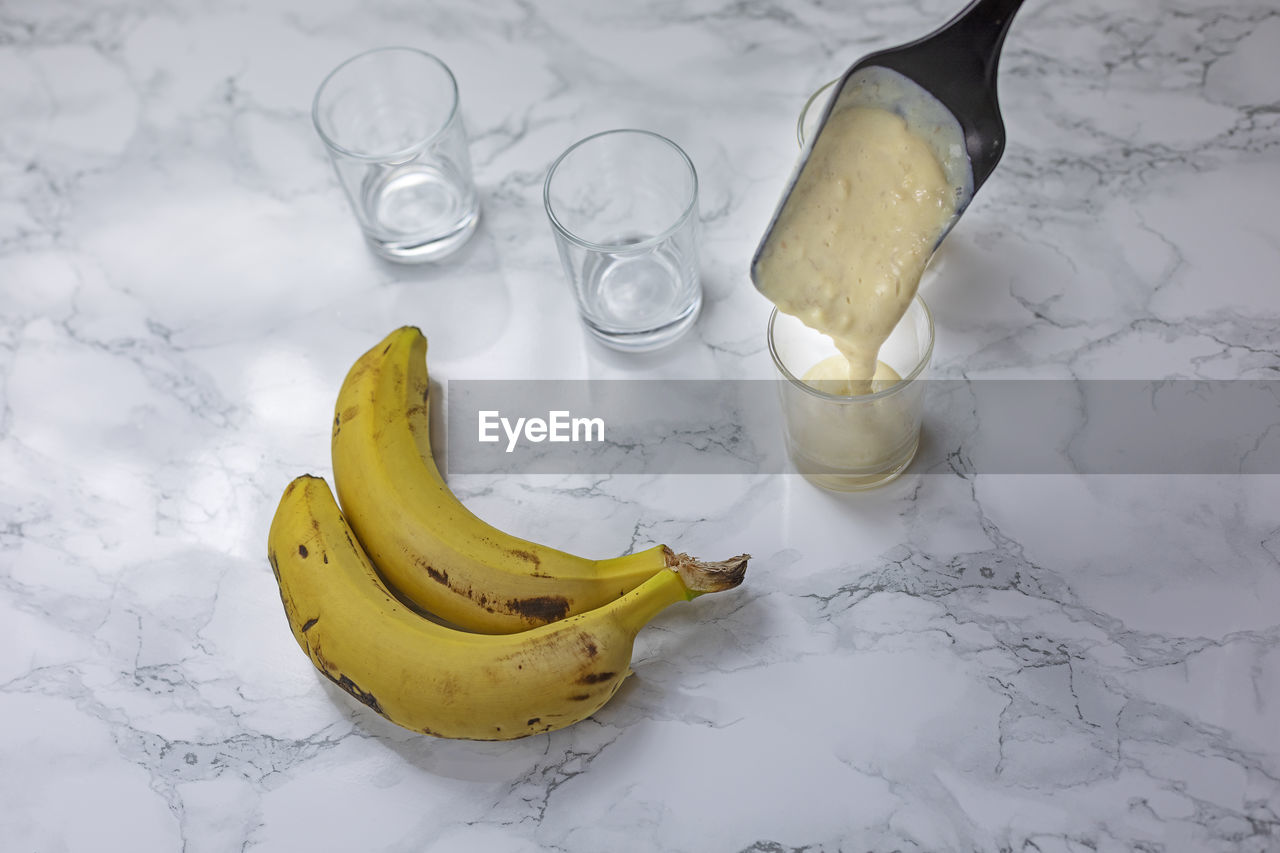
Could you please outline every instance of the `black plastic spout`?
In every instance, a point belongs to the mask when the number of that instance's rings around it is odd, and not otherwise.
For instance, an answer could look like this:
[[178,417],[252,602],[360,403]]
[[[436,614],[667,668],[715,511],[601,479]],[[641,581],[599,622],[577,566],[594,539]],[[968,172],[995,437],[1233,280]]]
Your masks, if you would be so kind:
[[1001,49],[1013,19],[1024,0],[975,0],[942,27],[916,41],[867,55],[851,68],[845,79],[866,67],[876,66],[889,68],[911,79],[934,95],[958,120],[964,132],[967,152],[971,163],[975,193],[993,171],[1005,148],[1005,130],[998,102],[997,75]]

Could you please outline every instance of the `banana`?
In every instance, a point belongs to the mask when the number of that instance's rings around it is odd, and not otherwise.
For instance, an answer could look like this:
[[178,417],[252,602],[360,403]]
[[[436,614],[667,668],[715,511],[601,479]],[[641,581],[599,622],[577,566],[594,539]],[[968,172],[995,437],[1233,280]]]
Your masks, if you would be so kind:
[[621,596],[658,573],[688,565],[694,578],[744,570],[748,554],[721,563],[701,562],[662,545],[615,559],[591,560],[512,536],[486,523],[466,509],[443,480],[435,464],[429,439],[427,341],[418,328],[399,327],[357,360],[345,378],[337,400],[332,431],[332,457],[335,486],[343,513],[387,583],[415,607],[469,630],[491,633],[517,632],[601,606]]
[[696,567],[658,571],[631,591],[601,607],[520,633],[498,635],[470,633],[439,624],[405,605],[389,590],[350,530],[326,481],[304,474],[286,487],[270,527],[268,553],[292,634],[318,670],[353,697],[403,728],[440,737],[503,741],[562,728],[592,715],[614,695],[628,673],[636,633],[666,606],[702,595],[685,581],[717,591],[739,585],[746,567],[699,577]]

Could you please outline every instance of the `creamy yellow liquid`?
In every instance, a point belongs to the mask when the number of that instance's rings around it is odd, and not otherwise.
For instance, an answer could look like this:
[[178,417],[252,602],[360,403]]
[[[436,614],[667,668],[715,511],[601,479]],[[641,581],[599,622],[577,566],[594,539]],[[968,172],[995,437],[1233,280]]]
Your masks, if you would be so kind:
[[[879,350],[914,298],[924,269],[935,246],[956,211],[956,194],[930,144],[910,131],[906,121],[895,112],[877,107],[845,106],[835,110],[825,124],[761,252],[756,269],[756,286],[783,311],[831,337],[844,358],[844,372],[850,394],[870,393],[876,377]],[[827,364],[824,375],[835,368]]]
[[[843,490],[862,488],[877,484],[901,470],[914,454],[918,435],[917,408],[912,405],[915,388],[881,398],[856,397],[849,378],[847,362],[841,354],[835,354],[814,364],[802,377],[806,385],[827,393],[856,399],[836,403],[801,392],[795,393],[786,408],[791,457],[798,471],[823,486]],[[885,390],[900,381],[897,372],[882,362],[878,362],[875,375],[870,384],[870,392]]]
[[881,361],[877,361],[869,389],[864,389],[851,380],[848,360],[843,355],[837,354],[822,360],[810,367],[801,378],[803,382],[826,393],[841,396],[852,396],[865,393],[875,393],[888,388],[900,381],[901,377],[893,368]]

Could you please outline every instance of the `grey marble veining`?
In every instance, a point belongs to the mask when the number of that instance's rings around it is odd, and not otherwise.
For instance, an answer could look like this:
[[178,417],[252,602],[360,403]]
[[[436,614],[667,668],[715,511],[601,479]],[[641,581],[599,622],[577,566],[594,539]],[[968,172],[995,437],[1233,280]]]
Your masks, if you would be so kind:
[[[20,851],[752,851],[1280,851],[1280,479],[1273,476],[999,476],[976,473],[963,438],[935,465],[864,496],[824,494],[795,476],[459,476],[451,483],[470,508],[498,525],[576,552],[609,555],[665,541],[704,556],[755,555],[743,588],[667,611],[640,634],[629,683],[596,717],[559,732],[501,744],[433,740],[396,729],[319,677],[291,638],[265,556],[266,525],[285,482],[304,471],[329,476],[329,425],[337,386],[352,360],[396,325],[418,324],[428,335],[435,378],[768,378],[767,304],[747,282],[746,266],[796,154],[795,122],[808,94],[866,52],[922,35],[957,9],[954,2],[430,2],[100,3],[15,0],[0,7],[0,795],[0,846]],[[1008,153],[938,254],[923,288],[938,326],[934,374],[944,378],[1280,379],[1280,102],[1280,12],[1269,2],[1028,1],[1011,28],[1000,69]],[[659,130],[687,149],[701,176],[705,308],[692,334],[665,352],[627,358],[593,345],[578,325],[540,205],[545,166],[577,137],[620,124]],[[479,233],[460,255],[437,267],[395,268],[366,251],[309,121],[310,96],[326,70],[360,49],[398,42],[437,52],[457,73],[484,212]]]

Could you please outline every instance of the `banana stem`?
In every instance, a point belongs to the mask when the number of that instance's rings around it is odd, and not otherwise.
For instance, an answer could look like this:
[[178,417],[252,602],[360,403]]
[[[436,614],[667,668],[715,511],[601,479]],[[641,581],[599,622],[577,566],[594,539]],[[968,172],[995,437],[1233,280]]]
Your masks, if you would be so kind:
[[750,555],[744,554],[722,561],[702,561],[683,553],[676,553],[664,546],[667,566],[675,570],[690,591],[696,593],[718,592],[736,587],[742,583]]

